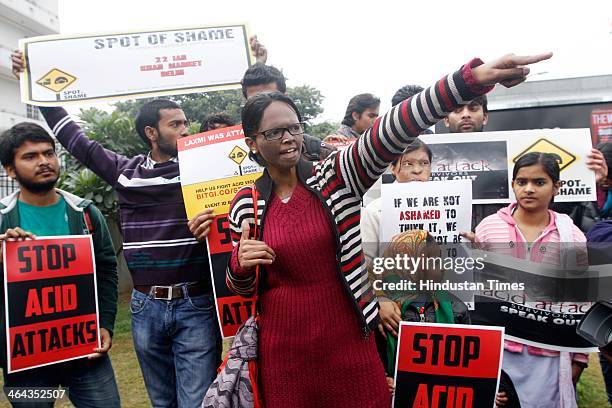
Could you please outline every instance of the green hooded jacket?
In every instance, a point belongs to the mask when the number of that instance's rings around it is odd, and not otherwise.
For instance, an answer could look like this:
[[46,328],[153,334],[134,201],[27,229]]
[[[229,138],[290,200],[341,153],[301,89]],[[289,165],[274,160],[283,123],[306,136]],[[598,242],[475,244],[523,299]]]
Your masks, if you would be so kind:
[[[96,267],[96,279],[98,295],[99,323],[101,328],[106,328],[112,335],[117,311],[118,284],[117,261],[109,230],[103,216],[90,200],[86,200],[65,191],[56,189],[57,193],[65,199],[70,235],[84,235],[91,234],[85,219],[85,212],[89,215]],[[0,200],[0,233],[4,233],[7,229],[19,227],[20,220],[17,203],[18,201],[19,191],[16,192]],[[4,308],[3,301],[0,305],[2,323],[0,328],[1,336],[5,338]]]

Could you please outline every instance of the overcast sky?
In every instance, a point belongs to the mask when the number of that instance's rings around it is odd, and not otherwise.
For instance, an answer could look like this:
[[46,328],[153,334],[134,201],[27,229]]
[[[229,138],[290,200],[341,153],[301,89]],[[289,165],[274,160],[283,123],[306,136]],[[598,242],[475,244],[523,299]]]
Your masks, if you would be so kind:
[[410,83],[428,85],[476,55],[487,61],[510,51],[517,54],[553,51],[556,56],[532,70],[546,74],[534,76],[533,80],[612,73],[612,0],[584,0],[577,2],[566,2],[537,0],[487,1],[405,0],[347,1],[321,0],[287,1],[252,0],[248,1],[180,0],[105,0],[101,1],[59,0],[60,29],[62,34],[109,32],[123,30],[158,29],[246,23],[270,51],[268,63],[282,69],[290,86],[306,84],[316,87],[323,93],[325,111],[319,118],[340,121],[349,99],[357,93],[370,92],[382,98],[382,111],[390,108],[390,99],[397,88]]

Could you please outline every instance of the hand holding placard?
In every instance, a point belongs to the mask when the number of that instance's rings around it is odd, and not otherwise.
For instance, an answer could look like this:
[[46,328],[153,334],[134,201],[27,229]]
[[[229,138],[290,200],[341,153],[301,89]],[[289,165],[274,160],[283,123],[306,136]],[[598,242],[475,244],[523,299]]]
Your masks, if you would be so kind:
[[265,242],[257,240],[250,239],[250,227],[246,219],[242,224],[242,229],[238,256],[240,267],[246,270],[250,270],[257,265],[265,265],[272,264],[275,259],[275,253]]
[[104,328],[100,328],[100,340],[101,346],[93,349],[94,353],[97,353],[87,357],[90,359],[100,358],[108,352],[112,346],[112,338],[109,331]]
[[192,219],[188,221],[188,227],[195,238],[199,241],[204,241],[208,235],[210,231],[210,227],[212,222],[214,218],[213,209],[211,208],[207,208],[193,217]]
[[3,261],[4,241],[8,239],[36,239],[35,235],[18,227],[12,229],[7,229],[5,233],[0,235],[0,265]]

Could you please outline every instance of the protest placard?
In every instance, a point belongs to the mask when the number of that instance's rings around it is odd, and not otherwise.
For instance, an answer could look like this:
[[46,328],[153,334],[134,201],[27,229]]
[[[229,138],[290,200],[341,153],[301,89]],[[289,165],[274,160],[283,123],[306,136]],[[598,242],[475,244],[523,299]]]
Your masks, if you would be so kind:
[[[590,343],[576,333],[576,328],[592,304],[588,299],[606,298],[610,282],[609,264],[603,267],[608,270],[603,273],[599,266],[581,268],[576,266],[569,269],[562,266],[533,262],[498,253],[494,250],[508,248],[507,244],[492,245],[487,252],[474,250],[471,254],[483,260],[484,268],[474,272],[474,280],[487,284],[487,289],[474,293],[474,309],[470,314],[473,323],[484,325],[504,326],[506,338],[520,343],[551,350],[588,353],[598,351]],[[533,251],[556,252],[564,248],[556,248],[550,243],[546,246],[534,246]]]
[[438,242],[443,244],[463,242],[458,232],[470,230],[472,213],[472,180],[467,180],[457,180],[422,182],[382,184],[381,189],[382,202],[381,227],[381,242],[390,242],[393,236],[406,231],[418,229],[428,231]]
[[595,144],[608,142],[612,141],[612,109],[594,109],[591,113],[591,121],[592,137]]
[[348,139],[340,141],[332,141],[324,142],[327,144],[334,147],[339,150],[343,150],[353,145],[357,140],[358,139],[354,138],[352,139]]
[[242,126],[238,125],[189,136],[178,140],[179,164],[183,194],[187,215],[189,219],[205,209],[213,208],[215,215],[207,241],[211,274],[221,330],[224,337],[233,336],[242,323],[252,314],[253,300],[234,295],[227,287],[225,280],[227,267],[233,247],[231,242],[228,215],[231,202],[238,190],[243,187],[252,184],[261,176],[263,168],[249,159]]
[[582,353],[597,352],[597,348],[581,337],[576,334],[576,327],[590,307],[590,303],[582,302],[526,302],[523,297],[515,295],[503,290],[497,290],[474,296],[474,311],[470,312],[473,322],[482,325],[505,325],[507,339],[532,346],[552,350]]
[[495,406],[495,399],[502,365],[504,329],[500,327],[487,327],[472,325],[465,325],[401,322],[400,327],[398,349],[396,356],[395,389],[392,407],[431,408],[458,407],[463,408],[491,408]]
[[591,148],[591,141],[589,129],[541,129],[536,130],[447,134],[423,135],[419,137],[429,146],[433,153],[432,180],[473,179],[473,200],[474,204],[495,203],[508,203],[514,200],[511,184],[513,167],[518,158],[529,152],[555,153],[560,156],[561,186],[559,193],[555,198],[556,202],[596,201],[595,174],[586,167],[586,158]]
[[239,88],[241,79],[246,69],[251,65],[246,25],[225,26],[186,28],[161,31],[108,33],[96,35],[65,36],[61,35],[34,37],[20,40],[20,47],[27,62],[27,68],[20,80],[22,101],[29,104],[43,106],[57,106],[76,101],[107,99],[135,98],[158,95],[178,94],[235,88]]
[[99,335],[95,263],[91,236],[63,236],[59,237],[40,237],[34,240],[18,241],[5,241],[3,258],[6,322],[7,368],[10,373],[70,360],[93,354],[93,349],[99,346]]

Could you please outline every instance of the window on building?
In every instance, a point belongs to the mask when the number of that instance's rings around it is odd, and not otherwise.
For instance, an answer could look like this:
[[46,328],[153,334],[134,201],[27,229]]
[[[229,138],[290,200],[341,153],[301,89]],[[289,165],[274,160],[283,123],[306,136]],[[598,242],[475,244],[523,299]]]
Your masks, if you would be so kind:
[[39,113],[39,111],[37,107],[32,105],[26,104],[27,108],[26,117],[30,119],[36,120],[40,120]]
[[12,193],[18,189],[18,184],[12,179],[7,175],[3,168],[0,167],[0,198],[4,197]]

